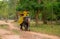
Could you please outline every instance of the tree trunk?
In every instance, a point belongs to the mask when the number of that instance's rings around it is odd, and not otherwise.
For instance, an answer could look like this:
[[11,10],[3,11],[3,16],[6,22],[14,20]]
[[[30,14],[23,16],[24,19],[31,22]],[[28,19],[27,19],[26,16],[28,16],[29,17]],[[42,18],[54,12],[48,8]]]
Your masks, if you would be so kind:
[[44,24],[47,24],[46,18],[46,14],[44,13],[43,12],[42,19]]
[[44,11],[42,15],[42,19],[44,24],[47,24],[46,15],[47,12],[44,8]]
[[[35,16],[36,21],[36,25],[40,24],[39,23],[39,17],[38,19],[39,15],[39,11],[40,12],[39,8],[37,8]],[[41,2],[41,0],[37,0],[38,4],[42,3]]]
[[15,22],[19,19],[18,14],[19,12],[17,10],[15,17]]
[[36,10],[35,18],[36,22],[36,25],[38,25],[39,20],[38,16],[39,18],[39,10]]

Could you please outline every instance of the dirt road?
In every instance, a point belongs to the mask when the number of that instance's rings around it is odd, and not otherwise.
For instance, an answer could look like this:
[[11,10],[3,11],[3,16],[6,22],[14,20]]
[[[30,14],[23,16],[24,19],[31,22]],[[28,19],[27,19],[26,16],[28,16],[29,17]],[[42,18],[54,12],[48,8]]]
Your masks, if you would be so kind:
[[[15,27],[15,24],[10,22],[7,23],[3,21],[0,21],[0,25],[3,24],[7,24],[9,26],[7,31],[7,29],[0,29],[0,39],[60,39],[60,37],[54,36],[49,35],[45,34],[38,33],[29,31],[20,31],[19,30],[17,27]],[[18,31],[19,31],[19,34],[14,34],[14,32],[12,30],[14,29]]]

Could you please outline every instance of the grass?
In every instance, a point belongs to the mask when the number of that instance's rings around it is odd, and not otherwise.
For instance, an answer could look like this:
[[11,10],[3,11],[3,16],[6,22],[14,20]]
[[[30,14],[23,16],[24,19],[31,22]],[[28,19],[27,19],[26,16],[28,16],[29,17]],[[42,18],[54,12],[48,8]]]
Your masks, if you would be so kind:
[[0,28],[4,29],[8,29],[8,25],[4,24],[2,25],[0,25]]
[[30,27],[31,31],[43,33],[48,34],[60,36],[60,25],[52,25],[42,24],[37,26],[31,25]]
[[21,33],[17,30],[15,29],[12,30],[13,33],[18,35],[19,34]]

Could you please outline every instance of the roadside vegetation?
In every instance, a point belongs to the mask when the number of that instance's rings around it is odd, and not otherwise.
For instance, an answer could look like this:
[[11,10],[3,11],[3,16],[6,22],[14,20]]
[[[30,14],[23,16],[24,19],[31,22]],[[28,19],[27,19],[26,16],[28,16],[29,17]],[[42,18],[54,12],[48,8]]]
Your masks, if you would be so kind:
[[0,28],[3,29],[8,29],[9,26],[5,24],[1,24],[3,25],[0,25]]
[[35,32],[48,34],[53,35],[60,36],[60,25],[55,25],[49,24],[51,25],[47,24],[49,25],[45,24],[41,24],[37,26],[33,25],[30,26],[31,31]]
[[19,35],[20,33],[21,32],[15,29],[14,29],[11,31],[15,34]]

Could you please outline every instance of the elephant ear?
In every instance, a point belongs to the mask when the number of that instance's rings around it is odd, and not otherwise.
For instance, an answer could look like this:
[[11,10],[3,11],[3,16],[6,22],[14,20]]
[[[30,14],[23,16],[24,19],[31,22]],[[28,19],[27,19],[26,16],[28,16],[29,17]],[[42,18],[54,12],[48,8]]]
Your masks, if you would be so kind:
[[29,17],[27,16],[25,17],[24,18],[24,22],[26,22],[26,24],[29,20]]

